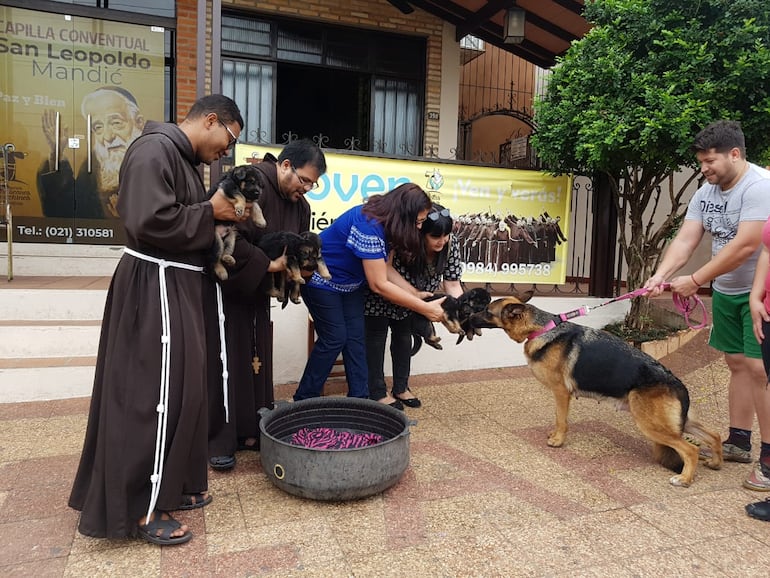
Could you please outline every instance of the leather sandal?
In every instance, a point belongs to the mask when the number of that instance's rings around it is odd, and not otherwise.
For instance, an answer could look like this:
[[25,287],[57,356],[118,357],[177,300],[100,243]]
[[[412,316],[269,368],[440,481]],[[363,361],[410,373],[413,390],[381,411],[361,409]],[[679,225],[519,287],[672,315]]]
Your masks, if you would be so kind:
[[172,536],[171,534],[183,525],[164,512],[156,511],[154,519],[142,525],[137,525],[137,532],[138,536],[145,540],[154,544],[163,545],[176,545],[185,543],[192,539],[193,535],[188,529],[182,536]]
[[178,509],[179,510],[191,510],[201,508],[212,502],[212,496],[207,492],[201,492],[203,493],[183,494],[182,502]]

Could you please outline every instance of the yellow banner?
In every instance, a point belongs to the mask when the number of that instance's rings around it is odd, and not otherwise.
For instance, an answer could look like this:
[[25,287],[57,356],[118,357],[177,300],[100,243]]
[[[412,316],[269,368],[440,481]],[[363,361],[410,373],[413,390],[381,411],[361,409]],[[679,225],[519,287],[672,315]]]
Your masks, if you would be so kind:
[[[311,228],[318,233],[346,210],[361,203],[371,195],[386,193],[404,182],[413,182],[422,186],[435,202],[449,208],[455,221],[455,235],[459,243],[463,265],[463,281],[499,283],[564,283],[566,278],[572,177],[553,177],[542,172],[472,166],[443,161],[398,160],[337,152],[325,151],[328,170],[319,180],[319,188],[306,194],[312,208]],[[272,146],[238,144],[234,153],[236,165],[259,162],[267,151],[277,157],[281,148]]]
[[120,244],[123,232],[115,209],[118,171],[127,147],[140,134],[146,120],[163,121],[165,108],[164,29],[9,7],[0,7],[0,144],[12,143],[15,149],[8,159],[8,167],[0,166],[0,195],[4,197],[6,184],[17,229],[13,237],[18,241]]

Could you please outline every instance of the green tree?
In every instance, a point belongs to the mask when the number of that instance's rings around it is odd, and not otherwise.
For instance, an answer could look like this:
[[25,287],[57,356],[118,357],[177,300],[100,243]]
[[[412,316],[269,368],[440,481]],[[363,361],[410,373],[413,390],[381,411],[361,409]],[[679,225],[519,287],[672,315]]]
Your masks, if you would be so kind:
[[[628,267],[627,282],[630,288],[639,287],[655,270],[666,244],[680,224],[687,206],[683,196],[700,173],[691,146],[695,133],[714,119],[735,119],[743,124],[749,160],[764,165],[770,157],[770,16],[766,0],[588,0],[584,16],[594,26],[582,40],[575,41],[553,70],[546,94],[536,103],[533,145],[550,173],[606,174],[618,213],[620,246]],[[642,330],[648,318],[648,300],[636,299],[626,320],[627,327]],[[655,214],[663,194],[668,196],[672,209],[667,218]],[[675,185],[673,174],[684,170],[684,184]]]

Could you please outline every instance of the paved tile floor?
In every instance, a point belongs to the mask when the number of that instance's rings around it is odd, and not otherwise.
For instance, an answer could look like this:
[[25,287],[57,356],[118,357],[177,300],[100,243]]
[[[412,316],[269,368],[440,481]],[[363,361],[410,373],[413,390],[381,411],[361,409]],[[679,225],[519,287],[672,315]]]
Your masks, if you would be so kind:
[[[210,474],[210,488],[215,500],[204,509],[175,514],[190,526],[196,537],[186,545],[162,548],[137,540],[97,540],[77,534],[77,513],[65,506],[83,440],[88,403],[86,398],[0,405],[0,573],[4,576],[222,576],[413,577],[498,576],[691,576],[766,577],[770,572],[770,524],[747,518],[743,506],[766,496],[740,487],[751,465],[728,463],[718,472],[700,466],[692,488],[675,488],[668,484],[669,473],[651,461],[648,445],[625,412],[616,411],[610,403],[584,399],[573,402],[570,433],[563,449],[548,448],[545,442],[553,417],[553,401],[525,367],[415,376],[411,388],[424,401],[424,408],[406,410],[416,423],[411,429],[410,465],[400,482],[380,495],[354,502],[330,503],[296,498],[274,487],[262,471],[258,452],[239,452],[235,471]],[[722,435],[727,427],[726,368],[719,355],[707,347],[703,330],[694,339],[662,360],[688,384],[696,413]],[[295,386],[279,386],[277,396],[288,400]],[[329,394],[340,393],[340,386],[331,385]],[[754,433],[755,455],[760,441]]]

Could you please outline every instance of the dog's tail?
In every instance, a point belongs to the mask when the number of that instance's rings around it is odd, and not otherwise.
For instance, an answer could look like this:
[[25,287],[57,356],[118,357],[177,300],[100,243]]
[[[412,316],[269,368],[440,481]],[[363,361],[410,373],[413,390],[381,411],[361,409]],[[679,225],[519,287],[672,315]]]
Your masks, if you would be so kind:
[[413,334],[413,343],[411,351],[411,356],[412,356],[416,355],[419,350],[421,349],[423,341],[421,337]]
[[710,451],[706,454],[706,466],[712,469],[720,469],[723,463],[722,444],[720,436],[714,432],[708,429],[690,415],[689,414],[684,428],[684,432],[700,441],[708,447]]
[[[723,462],[721,438],[715,433],[705,427],[688,413],[683,429],[682,433],[687,435],[695,439],[691,440],[684,439],[688,443],[700,442],[708,447],[710,456],[708,458],[706,464],[710,469],[720,469]],[[683,467],[683,461],[680,455],[671,447],[654,442],[653,449],[653,458],[663,466],[680,474]]]

